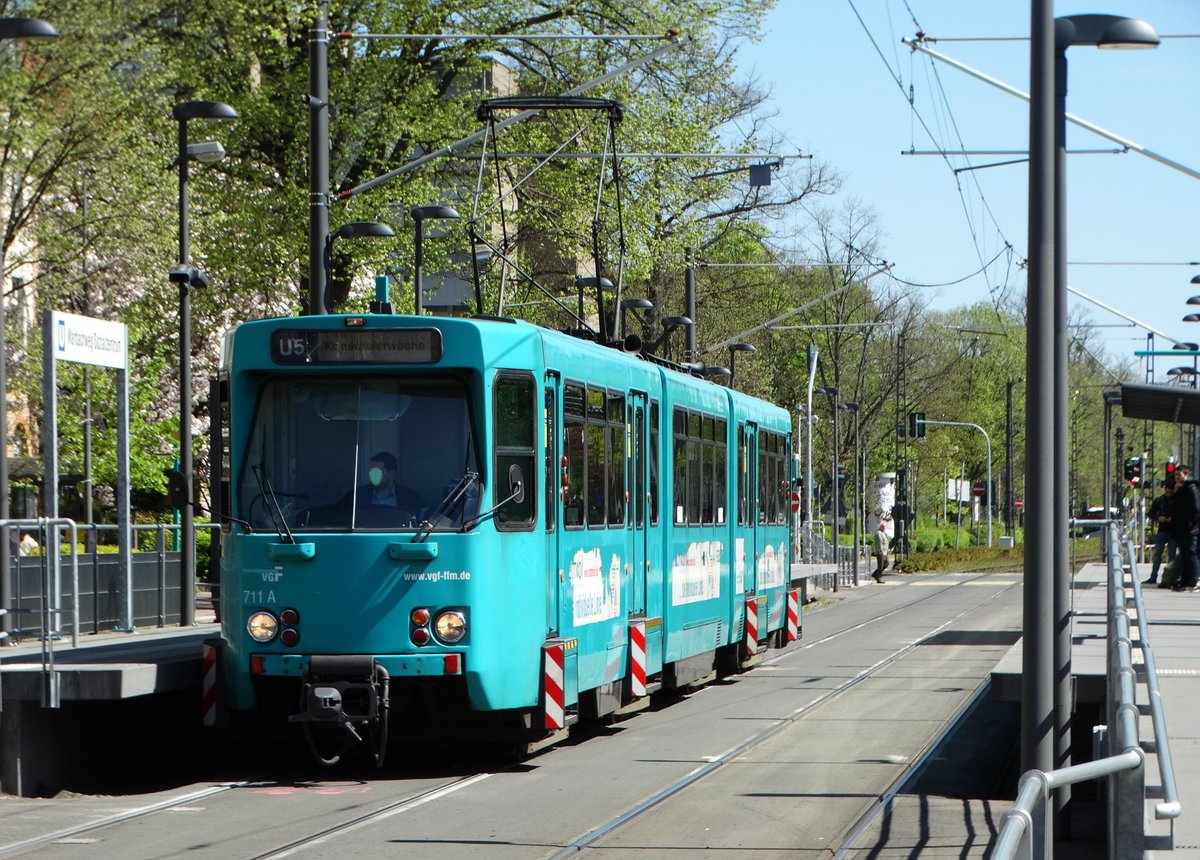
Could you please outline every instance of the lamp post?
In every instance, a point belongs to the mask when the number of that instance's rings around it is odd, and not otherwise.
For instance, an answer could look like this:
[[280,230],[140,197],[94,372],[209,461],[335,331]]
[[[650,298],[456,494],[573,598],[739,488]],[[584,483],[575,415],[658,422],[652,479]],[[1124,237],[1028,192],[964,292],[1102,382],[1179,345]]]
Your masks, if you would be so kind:
[[831,540],[835,570],[833,591],[838,592],[838,574],[839,496],[837,481],[837,472],[839,460],[839,421],[837,403],[839,388],[832,386],[814,389],[814,393],[827,394],[831,399],[833,426],[831,486]]
[[859,403],[851,401],[838,404],[838,409],[851,411],[854,416],[854,461],[853,476],[854,484],[853,501],[854,521],[853,540],[854,544],[853,563],[853,582],[856,587],[859,583],[858,573],[859,567],[859,556],[864,534],[862,530],[862,514],[860,490],[862,483],[860,466],[859,425]]
[[[1121,390],[1107,390],[1103,392],[1104,409],[1103,471],[1102,469],[1104,518],[1111,516],[1113,490],[1111,446],[1112,442],[1112,408],[1121,404]],[[1107,558],[1107,542],[1106,540],[1102,557]]]
[[445,206],[424,206],[414,208],[409,212],[415,223],[415,258],[414,277],[415,307],[414,314],[418,316],[423,315],[423,253],[424,225],[425,220],[453,220],[461,218],[459,213],[451,207]]
[[376,221],[352,221],[343,224],[332,234],[327,238],[323,254],[326,277],[325,302],[325,313],[329,314],[333,313],[333,301],[331,285],[332,279],[332,252],[334,240],[343,239],[366,238],[388,238],[396,236],[394,230],[387,224]]
[[[1029,500],[1025,547],[1024,636],[1022,695],[1022,769],[1050,770],[1062,764],[1069,749],[1070,626],[1066,622],[1069,609],[1067,541],[1066,374],[1065,103],[1067,71],[1066,51],[1072,44],[1105,47],[1154,47],[1159,39],[1150,26],[1138,20],[1106,15],[1079,15],[1053,18],[1053,0],[1032,0],[1031,26],[1028,323],[1027,376],[1029,393],[1027,415],[1028,452],[1026,490]],[[1060,809],[1065,792],[1056,794],[1056,806]]]
[[[10,516],[10,494],[8,460],[7,369],[7,353],[5,312],[7,279],[5,272],[4,248],[0,246],[0,521],[7,522]],[[53,38],[58,36],[57,30],[48,22],[38,19],[15,17],[0,18],[0,41],[27,38]],[[13,572],[11,568],[11,551],[7,527],[0,526],[0,608],[12,607],[14,600]],[[7,633],[13,629],[12,614],[0,615],[0,631]],[[6,640],[0,637],[0,643]]]
[[[178,148],[177,167],[179,175],[178,208],[179,227],[178,248],[178,264],[169,272],[169,281],[178,285],[180,408],[179,412],[180,466],[186,489],[185,503],[180,510],[180,626],[193,626],[195,622],[195,556],[194,537],[192,435],[191,318],[190,301],[192,290],[208,286],[206,277],[190,264],[188,208],[188,167],[193,151],[189,151],[187,128],[188,121],[194,119],[214,120],[238,118],[237,111],[227,104],[213,101],[187,101],[175,105],[171,113],[178,124]],[[210,159],[216,153],[209,148],[196,157]]]
[[747,343],[740,342],[728,345],[730,378],[729,385],[730,389],[736,389],[735,364],[735,357],[737,352],[744,352],[749,354],[753,354],[757,351],[754,345]]

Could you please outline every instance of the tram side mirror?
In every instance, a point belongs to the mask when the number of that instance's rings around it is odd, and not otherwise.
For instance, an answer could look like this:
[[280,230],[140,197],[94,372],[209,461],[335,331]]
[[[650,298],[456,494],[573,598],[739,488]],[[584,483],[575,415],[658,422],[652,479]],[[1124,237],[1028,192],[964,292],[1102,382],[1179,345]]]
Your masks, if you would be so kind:
[[176,469],[164,470],[168,483],[167,491],[168,499],[172,507],[182,509],[189,503],[187,483],[181,471]]
[[508,475],[511,501],[519,504],[523,503],[525,496],[525,492],[523,476],[523,471],[518,464],[513,464],[509,466]]

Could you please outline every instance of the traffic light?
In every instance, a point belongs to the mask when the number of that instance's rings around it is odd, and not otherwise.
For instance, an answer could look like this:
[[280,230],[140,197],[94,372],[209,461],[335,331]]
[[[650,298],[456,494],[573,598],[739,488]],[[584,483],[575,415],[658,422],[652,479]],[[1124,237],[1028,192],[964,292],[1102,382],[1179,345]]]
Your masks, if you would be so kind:
[[1176,464],[1173,458],[1169,458],[1165,464],[1164,477],[1164,485],[1174,485],[1175,481]]
[[908,435],[912,438],[923,438],[925,435],[925,413],[913,411],[908,413],[909,421]]
[[845,483],[847,476],[846,465],[837,463],[836,476],[837,482],[839,486]]
[[1141,481],[1141,459],[1138,457],[1130,457],[1125,462],[1124,471],[1125,477],[1131,487],[1135,487],[1139,485]]

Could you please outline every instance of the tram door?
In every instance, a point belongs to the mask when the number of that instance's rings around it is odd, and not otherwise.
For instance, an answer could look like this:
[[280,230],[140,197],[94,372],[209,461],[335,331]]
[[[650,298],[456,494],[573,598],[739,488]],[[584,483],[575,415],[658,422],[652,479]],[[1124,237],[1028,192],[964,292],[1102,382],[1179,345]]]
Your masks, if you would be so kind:
[[629,489],[631,505],[627,505],[632,533],[630,566],[631,579],[629,583],[631,596],[628,611],[632,614],[644,614],[646,609],[647,535],[647,500],[648,454],[647,399],[645,393],[630,391],[628,402],[627,429],[630,435],[626,449],[628,453],[627,460],[629,472],[626,485]]
[[563,611],[559,581],[560,540],[562,535],[560,514],[563,482],[566,471],[563,466],[562,435],[559,430],[561,426],[561,381],[557,373],[548,372],[545,379],[543,413],[545,432],[545,497],[543,506],[545,513],[545,542],[546,554],[545,565],[548,633],[558,634],[565,629],[559,613]]
[[738,537],[742,546],[737,551],[737,562],[743,569],[745,594],[757,592],[757,567],[759,532],[759,524],[764,512],[760,503],[758,442],[756,425],[751,421],[739,426],[738,440],[739,484],[739,496]]

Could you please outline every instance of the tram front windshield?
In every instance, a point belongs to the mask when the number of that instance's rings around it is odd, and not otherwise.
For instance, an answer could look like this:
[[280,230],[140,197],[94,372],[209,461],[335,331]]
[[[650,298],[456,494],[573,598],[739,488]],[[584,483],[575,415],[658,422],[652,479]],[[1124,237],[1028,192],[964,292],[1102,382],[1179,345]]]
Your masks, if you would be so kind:
[[457,530],[477,511],[478,473],[465,386],[456,380],[324,377],[320,378],[278,378],[263,384],[237,485],[237,516],[255,531],[327,531],[424,529]]

